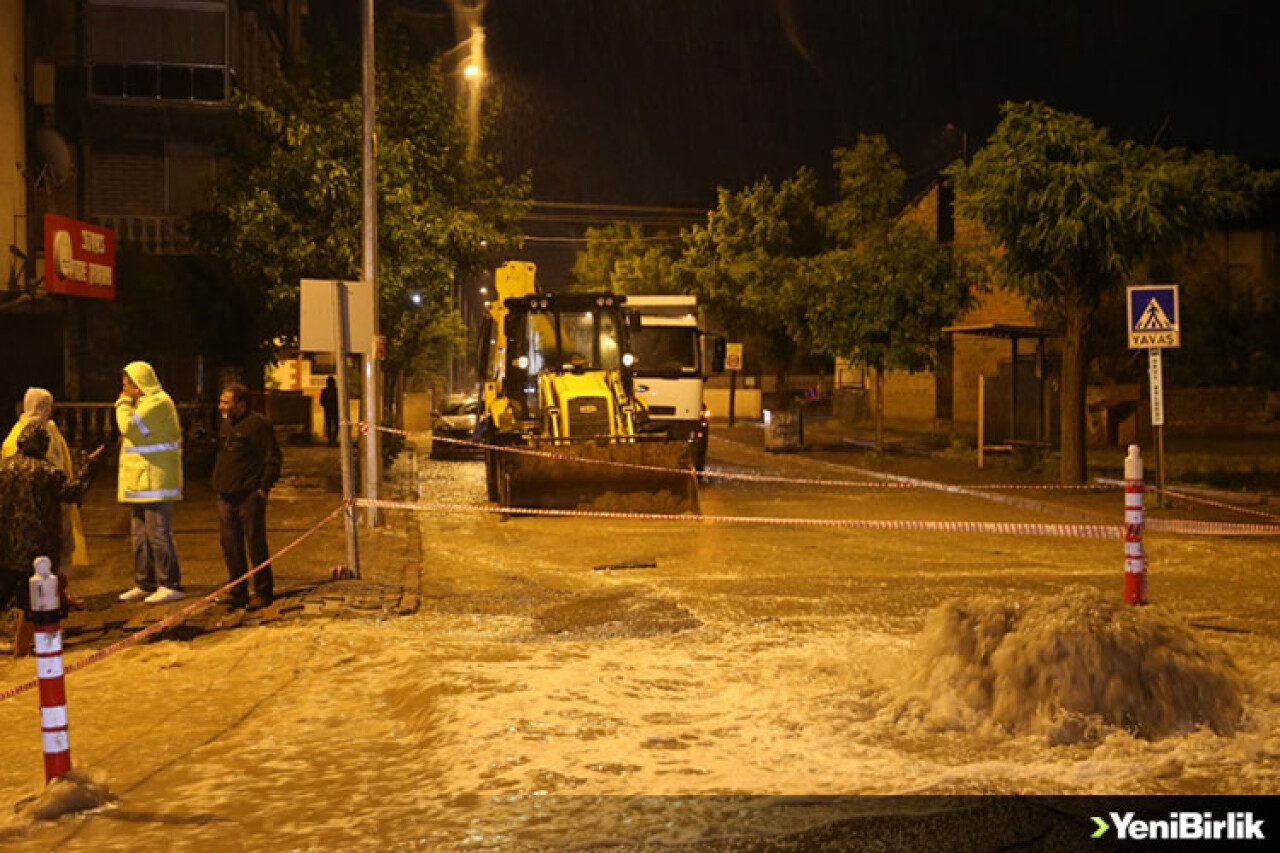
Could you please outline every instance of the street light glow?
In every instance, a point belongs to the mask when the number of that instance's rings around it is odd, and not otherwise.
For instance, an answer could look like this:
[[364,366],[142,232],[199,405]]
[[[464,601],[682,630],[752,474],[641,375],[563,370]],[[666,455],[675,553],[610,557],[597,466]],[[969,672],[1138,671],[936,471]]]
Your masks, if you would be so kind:
[[471,80],[477,80],[483,76],[483,70],[477,62],[471,62],[465,66],[463,73],[465,77]]

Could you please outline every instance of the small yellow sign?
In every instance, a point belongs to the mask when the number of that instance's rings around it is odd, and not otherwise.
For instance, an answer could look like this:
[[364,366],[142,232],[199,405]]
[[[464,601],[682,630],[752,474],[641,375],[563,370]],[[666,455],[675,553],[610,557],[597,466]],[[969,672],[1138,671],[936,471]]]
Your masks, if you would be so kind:
[[725,370],[741,371],[743,362],[743,343],[727,343],[725,353]]

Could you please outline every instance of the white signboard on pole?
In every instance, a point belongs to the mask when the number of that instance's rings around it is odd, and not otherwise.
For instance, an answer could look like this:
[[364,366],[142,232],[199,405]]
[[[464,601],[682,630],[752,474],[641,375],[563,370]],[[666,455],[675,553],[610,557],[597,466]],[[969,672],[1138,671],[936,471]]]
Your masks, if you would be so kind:
[[1150,348],[1149,353],[1149,365],[1151,412],[1152,426],[1163,426],[1165,421],[1162,368],[1162,356],[1160,348]]
[[[299,348],[303,351],[319,351],[334,352],[338,351],[337,331],[338,327],[335,321],[333,279],[302,279],[300,294],[300,325]],[[343,282],[346,291],[348,311],[349,353],[369,354],[373,341],[373,315],[372,288],[368,282]]]

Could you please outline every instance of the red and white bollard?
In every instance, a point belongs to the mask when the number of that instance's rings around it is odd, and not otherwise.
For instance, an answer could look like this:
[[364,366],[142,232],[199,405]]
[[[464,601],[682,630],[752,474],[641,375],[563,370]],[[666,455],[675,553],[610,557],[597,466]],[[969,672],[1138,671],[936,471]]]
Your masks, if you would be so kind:
[[1143,533],[1145,525],[1145,510],[1144,506],[1145,488],[1143,464],[1139,446],[1131,443],[1125,462],[1125,518],[1124,529],[1125,551],[1125,601],[1131,605],[1144,605],[1148,603],[1147,561],[1143,544]]
[[71,771],[71,762],[61,639],[59,581],[52,573],[50,558],[41,556],[34,560],[35,575],[30,579],[30,596],[34,637],[34,650],[37,663],[46,784]]

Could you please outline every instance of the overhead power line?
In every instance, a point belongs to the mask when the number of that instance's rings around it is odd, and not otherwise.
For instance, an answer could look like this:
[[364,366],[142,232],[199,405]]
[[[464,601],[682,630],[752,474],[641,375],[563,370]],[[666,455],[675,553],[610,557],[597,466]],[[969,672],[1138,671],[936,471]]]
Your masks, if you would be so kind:
[[534,200],[532,206],[536,209],[559,208],[559,209],[593,211],[622,212],[660,214],[681,217],[702,217],[708,212],[706,208],[634,205],[587,202],[567,202]]
[[[545,213],[533,213],[522,218],[524,222],[539,222],[593,225],[603,222],[607,219],[602,217],[570,213],[563,214]],[[622,221],[628,224],[650,227],[679,227],[693,223],[667,218],[651,217],[629,217]],[[609,222],[618,221],[609,217]]]
[[[584,237],[551,237],[524,235],[524,241],[529,242],[569,244],[585,244],[594,240]],[[667,235],[665,236],[657,236],[630,238],[596,238],[594,242],[620,243],[682,240],[681,235]]]

